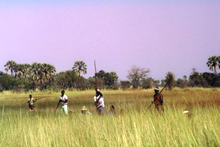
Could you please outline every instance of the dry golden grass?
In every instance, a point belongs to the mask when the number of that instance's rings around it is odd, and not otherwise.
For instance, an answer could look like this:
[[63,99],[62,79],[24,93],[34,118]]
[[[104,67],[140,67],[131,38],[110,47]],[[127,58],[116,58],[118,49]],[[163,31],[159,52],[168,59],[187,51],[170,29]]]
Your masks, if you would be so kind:
[[[101,116],[96,115],[95,108],[93,102],[94,91],[66,91],[69,101],[68,108],[73,112],[67,116],[59,112],[54,112],[58,101],[59,93],[47,92],[32,93],[33,97],[39,100],[35,103],[39,111],[32,113],[28,113],[28,107],[26,102],[28,98],[29,93],[15,93],[7,92],[0,95],[0,106],[1,110],[0,115],[0,146],[20,147],[29,146],[34,147],[45,146],[49,147],[84,146],[136,146],[140,147],[145,146],[202,146],[220,146],[220,129],[219,125],[220,119],[220,89],[211,89],[196,88],[184,90],[180,89],[175,89],[171,91],[163,90],[165,113],[163,114],[156,112],[153,106],[147,110],[153,98],[153,90],[125,91],[102,91],[104,95],[106,107],[107,111],[111,104],[115,105],[118,115],[114,116],[105,115]],[[84,116],[80,115],[80,109],[84,104],[93,114],[90,116]],[[190,116],[182,113],[186,108],[190,111]],[[124,109],[124,115],[119,115],[120,109]]]

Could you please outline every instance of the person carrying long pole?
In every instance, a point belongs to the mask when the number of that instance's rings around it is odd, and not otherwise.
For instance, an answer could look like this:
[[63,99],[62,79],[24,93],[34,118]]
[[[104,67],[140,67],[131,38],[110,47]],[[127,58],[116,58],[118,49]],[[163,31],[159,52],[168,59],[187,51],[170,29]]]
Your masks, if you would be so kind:
[[164,112],[163,101],[163,95],[162,95],[160,91],[159,93],[159,88],[157,87],[154,89],[155,93],[153,97],[154,97],[154,100],[151,102],[154,103],[156,110]]
[[65,92],[63,89],[61,92],[61,96],[60,97],[56,108],[55,111],[57,110],[60,104],[61,104],[61,110],[66,114],[68,114],[68,107],[67,106],[68,102],[68,98],[65,94]]
[[160,109],[163,113],[164,112],[163,101],[163,97],[162,92],[167,85],[168,85],[171,80],[170,78],[168,81],[164,86],[160,92],[159,93],[159,88],[157,87],[154,89],[155,93],[153,97],[154,97],[154,98],[147,110],[154,104],[156,109],[159,111]]

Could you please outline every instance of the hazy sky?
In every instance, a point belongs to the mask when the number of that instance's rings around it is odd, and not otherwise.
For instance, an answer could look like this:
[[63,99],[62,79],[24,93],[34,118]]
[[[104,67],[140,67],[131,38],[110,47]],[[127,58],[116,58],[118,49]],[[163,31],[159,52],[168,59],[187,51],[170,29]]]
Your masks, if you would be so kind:
[[58,72],[72,69],[73,65],[75,61],[82,60],[87,64],[88,72],[85,77],[94,76],[94,60],[96,60],[97,70],[103,70],[107,72],[115,71],[121,80],[125,80],[129,70],[133,65],[151,70],[149,76],[159,80],[163,79],[168,71],[173,72],[177,78],[181,78],[185,75],[189,76],[192,71],[192,68],[196,68],[198,72],[205,72],[209,71],[206,63],[209,57],[215,55],[220,55],[220,0],[169,0],[165,1],[159,0],[125,0],[121,1],[107,0],[83,0],[66,0],[68,1],[60,0],[0,0],[0,71],[4,71],[4,66],[7,61],[13,60],[19,63],[25,63],[32,64],[33,62],[48,63],[54,65]]

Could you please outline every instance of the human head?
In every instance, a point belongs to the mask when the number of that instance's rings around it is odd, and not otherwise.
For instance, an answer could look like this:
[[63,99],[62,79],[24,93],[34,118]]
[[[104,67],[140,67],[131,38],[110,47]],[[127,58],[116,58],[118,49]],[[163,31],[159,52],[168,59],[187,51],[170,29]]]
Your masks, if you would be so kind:
[[115,109],[114,105],[111,105],[110,108],[111,111],[114,111]]
[[65,93],[65,91],[63,89],[61,92],[62,97]]
[[32,98],[32,95],[30,93],[29,98]]
[[87,109],[84,105],[81,110],[81,113],[84,114],[87,112]]
[[96,92],[100,92],[100,91],[97,87],[96,90],[95,88]]
[[159,88],[157,87],[154,88],[155,93],[158,93],[159,92]]

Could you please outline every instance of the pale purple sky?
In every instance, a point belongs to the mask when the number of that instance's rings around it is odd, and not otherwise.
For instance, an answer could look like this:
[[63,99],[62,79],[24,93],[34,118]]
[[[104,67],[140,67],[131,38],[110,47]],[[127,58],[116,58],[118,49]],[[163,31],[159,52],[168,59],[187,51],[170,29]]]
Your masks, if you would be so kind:
[[19,63],[25,63],[32,64],[33,62],[48,63],[54,65],[59,73],[61,71],[71,70],[75,61],[82,60],[87,64],[88,72],[85,77],[94,76],[94,60],[96,60],[97,70],[103,70],[107,72],[115,71],[121,80],[127,80],[128,71],[133,65],[151,70],[149,76],[159,80],[163,79],[168,71],[173,72],[177,78],[181,78],[185,75],[189,76],[192,71],[192,68],[196,68],[198,72],[208,72],[207,61],[210,56],[220,56],[220,2],[212,0],[206,1],[177,2],[173,0],[166,1],[140,1],[135,2],[129,1],[112,2],[108,1],[102,2],[97,0],[93,3],[88,1],[81,2],[76,0],[72,2],[50,1],[31,2],[26,0],[5,2],[0,1],[0,51],[1,55],[0,62],[0,71],[4,71],[4,66],[7,61],[13,60]]

